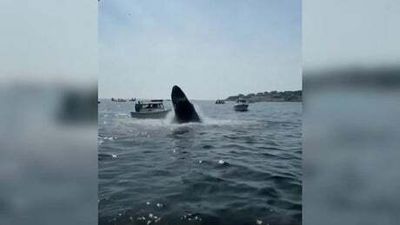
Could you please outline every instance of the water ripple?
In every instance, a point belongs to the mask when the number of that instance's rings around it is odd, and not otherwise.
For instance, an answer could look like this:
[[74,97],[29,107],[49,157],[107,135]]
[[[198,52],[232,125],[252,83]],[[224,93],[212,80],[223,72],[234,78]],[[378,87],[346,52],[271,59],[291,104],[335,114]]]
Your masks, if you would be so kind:
[[301,224],[302,211],[301,198],[302,187],[301,180],[301,103],[262,103],[250,105],[249,113],[235,113],[229,104],[217,106],[212,102],[200,101],[195,103],[202,111],[203,124],[192,123],[179,125],[171,123],[170,115],[164,120],[144,120],[132,119],[126,116],[133,108],[132,104],[119,104],[117,108],[110,102],[103,100],[99,107],[99,224],[215,224],[275,224],[279,225],[292,224]]

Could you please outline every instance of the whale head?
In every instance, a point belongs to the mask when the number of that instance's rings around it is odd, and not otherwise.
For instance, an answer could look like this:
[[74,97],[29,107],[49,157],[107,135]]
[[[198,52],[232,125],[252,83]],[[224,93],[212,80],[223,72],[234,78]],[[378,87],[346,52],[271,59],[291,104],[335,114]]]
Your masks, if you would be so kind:
[[179,123],[196,122],[200,122],[200,118],[197,113],[193,105],[188,99],[182,89],[176,85],[172,87],[171,98],[173,106],[175,113],[175,121]]

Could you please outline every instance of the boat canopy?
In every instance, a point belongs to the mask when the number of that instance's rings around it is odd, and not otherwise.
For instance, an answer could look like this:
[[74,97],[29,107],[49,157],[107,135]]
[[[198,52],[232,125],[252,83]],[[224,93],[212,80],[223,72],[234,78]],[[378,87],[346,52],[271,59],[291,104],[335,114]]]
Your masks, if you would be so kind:
[[237,103],[246,103],[248,102],[244,99],[239,99],[238,98]]
[[136,112],[142,111],[143,110],[160,109],[164,109],[164,107],[163,100],[148,100],[142,101],[143,100],[139,101],[135,104],[135,108]]
[[144,104],[142,105],[147,104],[162,104],[163,102],[163,100],[161,99],[154,99],[152,100],[141,100],[137,101],[137,104]]

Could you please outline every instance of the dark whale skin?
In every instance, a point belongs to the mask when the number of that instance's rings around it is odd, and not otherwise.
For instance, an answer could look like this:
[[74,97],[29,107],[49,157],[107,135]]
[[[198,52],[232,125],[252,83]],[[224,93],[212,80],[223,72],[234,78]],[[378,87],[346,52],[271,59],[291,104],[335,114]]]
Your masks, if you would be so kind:
[[173,106],[175,112],[175,116],[174,121],[178,123],[200,122],[201,122],[201,120],[193,105],[187,98],[185,94],[181,89],[181,88],[176,85],[172,87],[171,98]]

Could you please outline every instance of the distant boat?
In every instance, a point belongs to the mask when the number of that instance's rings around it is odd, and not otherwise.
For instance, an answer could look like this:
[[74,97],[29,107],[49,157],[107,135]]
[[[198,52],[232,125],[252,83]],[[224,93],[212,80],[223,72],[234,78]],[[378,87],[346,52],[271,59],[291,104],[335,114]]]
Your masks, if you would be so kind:
[[237,111],[242,111],[240,112],[247,111],[248,111],[248,106],[249,106],[248,102],[244,99],[238,99],[235,104],[234,106],[234,110]]
[[128,100],[124,99],[118,98],[119,99],[111,98],[111,101],[118,102],[125,102]]
[[172,110],[168,109],[165,109],[163,102],[163,100],[151,100],[149,101],[138,101],[135,105],[135,112],[130,113],[132,118],[147,118],[158,119],[165,118],[165,116]]
[[216,100],[215,104],[225,104],[225,101],[223,100],[217,99],[219,100]]

